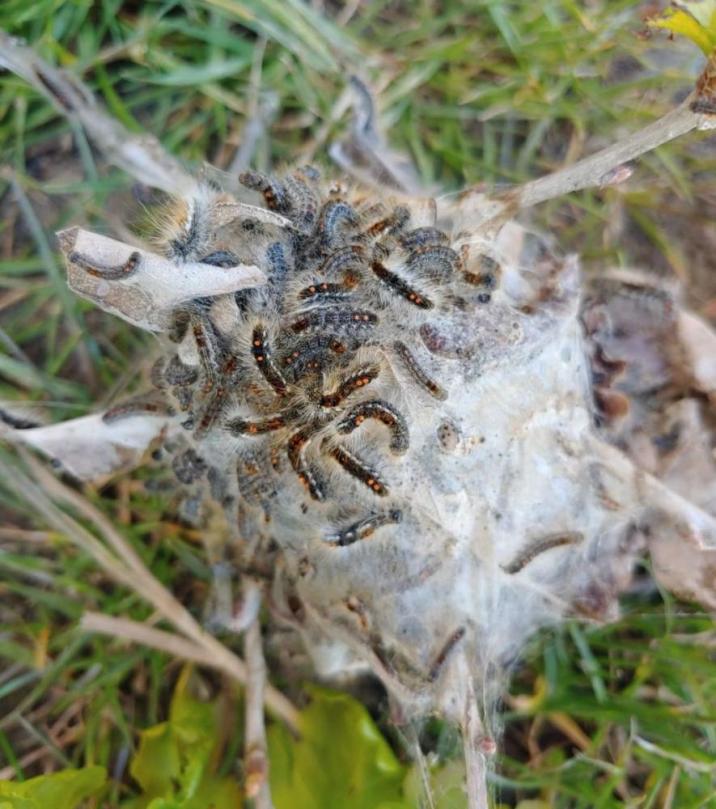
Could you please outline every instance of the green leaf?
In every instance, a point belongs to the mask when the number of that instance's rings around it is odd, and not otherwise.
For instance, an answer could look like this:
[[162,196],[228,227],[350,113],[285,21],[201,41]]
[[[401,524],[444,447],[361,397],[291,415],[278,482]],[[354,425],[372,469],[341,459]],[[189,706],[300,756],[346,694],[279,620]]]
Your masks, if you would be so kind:
[[183,800],[179,805],[180,809],[206,809],[210,807],[214,809],[239,809],[242,805],[242,792],[237,782],[230,777],[219,778],[211,776],[204,779],[192,798]]
[[95,794],[106,784],[106,769],[98,765],[76,770],[69,769],[31,779],[20,783],[5,781],[0,782],[0,809],[48,809],[54,807],[65,809],[75,809],[81,801]]
[[130,773],[141,787],[143,791],[149,795],[163,795],[172,788],[172,780],[178,778],[180,771],[180,765],[179,751],[177,743],[169,723],[162,723],[141,732],[139,747],[130,764]]
[[179,742],[193,747],[193,759],[199,751],[206,759],[214,746],[218,730],[219,719],[215,706],[195,699],[190,694],[182,676],[175,690],[170,708],[170,725]]
[[190,695],[188,686],[191,669],[186,668],[179,679],[171,703],[169,720],[142,732],[138,749],[130,764],[130,773],[142,789],[143,795],[124,803],[122,809],[237,809],[241,808],[241,791],[237,782],[230,777],[218,778],[212,771],[211,763],[216,757],[217,741],[220,737],[218,712],[216,706],[199,701]]
[[353,809],[407,809],[410,805],[402,799],[402,784],[406,769],[397,759],[364,707],[350,696],[315,687],[311,687],[312,702],[301,714],[301,740],[295,740],[282,725],[274,724],[268,730],[271,793],[276,809],[333,809],[339,806],[349,806]]
[[716,49],[716,0],[684,0],[673,7],[667,8],[660,17],[649,20],[648,24],[652,27],[667,30],[675,34],[685,36],[697,45],[706,56],[710,56]]

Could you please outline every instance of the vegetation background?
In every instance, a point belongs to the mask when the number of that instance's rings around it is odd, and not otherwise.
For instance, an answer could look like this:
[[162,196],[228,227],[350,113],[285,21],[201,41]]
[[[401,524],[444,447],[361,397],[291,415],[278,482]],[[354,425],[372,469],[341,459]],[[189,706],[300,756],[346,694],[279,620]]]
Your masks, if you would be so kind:
[[[42,56],[81,77],[130,130],[154,132],[168,149],[198,170],[205,160],[227,170],[257,109],[273,110],[267,136],[258,143],[256,166],[326,158],[326,145],[345,128],[344,92],[348,75],[356,71],[378,91],[382,120],[392,144],[411,156],[427,186],[451,191],[474,183],[509,184],[553,170],[654,119],[687,95],[704,61],[691,43],[641,37],[643,8],[631,0],[543,0],[540,4],[494,0],[351,0],[347,2],[284,0],[5,0],[0,6],[0,27],[27,40]],[[41,773],[102,764],[110,775],[89,806],[148,806],[151,794],[136,763],[140,731],[195,710],[193,754],[175,726],[160,732],[180,734],[155,755],[185,756],[182,773],[209,733],[217,743],[202,753],[203,768],[235,785],[215,806],[237,806],[241,769],[241,694],[215,674],[194,675],[190,699],[183,665],[164,654],[81,632],[76,624],[85,609],[142,620],[152,617],[140,598],[109,581],[88,557],[37,521],[32,507],[0,488],[0,778],[21,782]],[[521,808],[716,807],[716,637],[712,620],[689,605],[674,602],[643,576],[624,602],[624,618],[608,628],[571,624],[537,638],[516,672],[505,705],[505,731],[492,778],[502,805]],[[73,223],[124,238],[144,225],[132,180],[101,162],[83,135],[22,81],[5,73],[0,81],[0,402],[32,401],[53,420],[75,417],[107,405],[138,382],[152,340],[68,293],[52,232]],[[556,233],[564,249],[581,254],[586,273],[625,264],[676,277],[684,283],[693,309],[716,320],[715,138],[693,135],[643,158],[627,184],[551,202],[534,211],[532,223]],[[311,796],[302,798],[278,762],[273,779],[278,809],[312,807],[409,806],[416,789],[399,733],[390,728],[379,697],[368,702],[388,744],[365,731],[366,716],[350,701],[338,723],[335,703],[314,725],[325,746],[339,745],[346,755],[330,759]],[[198,536],[175,520],[156,471],[148,468],[87,494],[132,543],[156,576],[201,618],[211,578]],[[463,806],[455,734],[435,721],[422,728],[422,745],[436,765],[435,799],[442,808]],[[348,785],[369,778],[380,755],[394,768],[389,792],[349,795]],[[208,806],[188,799],[180,782],[174,802],[152,804],[152,808]],[[223,707],[221,724],[202,712],[199,696]],[[0,791],[0,807],[24,806],[16,796]],[[274,749],[296,754],[277,729]],[[143,761],[153,771],[171,766],[151,755]],[[315,697],[319,709],[334,697]]]

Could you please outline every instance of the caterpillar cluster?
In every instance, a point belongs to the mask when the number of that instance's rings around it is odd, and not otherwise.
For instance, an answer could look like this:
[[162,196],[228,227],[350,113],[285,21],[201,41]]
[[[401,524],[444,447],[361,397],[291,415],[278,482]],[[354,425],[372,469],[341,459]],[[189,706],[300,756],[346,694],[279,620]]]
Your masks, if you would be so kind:
[[[428,403],[445,401],[448,393],[432,369],[435,351],[426,335],[435,319],[489,303],[499,278],[499,264],[486,254],[468,264],[469,251],[452,249],[449,235],[421,214],[418,221],[407,205],[380,201],[336,185],[324,192],[318,170],[307,166],[278,179],[250,170],[239,177],[243,186],[260,195],[266,209],[290,221],[290,228],[248,218],[217,227],[213,214],[226,195],[206,188],[188,201],[178,201],[167,215],[161,250],[175,262],[196,262],[228,268],[243,263],[256,263],[267,273],[267,286],[235,293],[232,300],[198,299],[174,311],[169,336],[176,348],[153,371],[153,383],[168,395],[168,412],[177,414],[193,448],[205,441],[228,446],[235,457],[237,497],[270,513],[279,475],[289,470],[314,504],[342,499],[348,482],[353,481],[357,508],[339,509],[347,518],[324,537],[337,546],[348,545],[402,519],[402,507],[391,501],[391,472],[410,447],[410,420],[401,407],[406,387]],[[105,418],[112,419],[144,409],[155,413],[160,406],[154,396],[112,409]],[[183,458],[197,451],[184,448],[175,464],[187,480],[187,467],[201,475],[211,468]]]
[[[201,528],[215,577],[217,607],[233,603],[224,587],[233,572],[263,580],[272,643],[297,630],[322,679],[370,669],[382,680],[401,718],[436,713],[461,725],[471,749],[490,750],[490,715],[502,689],[502,676],[530,634],[571,614],[609,621],[647,540],[660,581],[711,605],[714,593],[688,575],[708,561],[714,531],[705,518],[713,505],[713,461],[704,402],[713,399],[713,380],[703,354],[713,337],[704,323],[679,308],[672,294],[628,271],[602,279],[584,303],[576,256],[559,257],[554,242],[508,219],[543,197],[528,190],[562,188],[558,178],[489,196],[478,189],[420,199],[420,185],[379,134],[369,89],[354,77],[354,119],[349,136],[329,149],[335,162],[365,186],[327,183],[310,165],[274,178],[251,170],[240,175],[240,194],[197,184],[153,143],[130,142],[111,157],[161,188],[192,188],[163,209],[155,251],[140,250],[75,227],[58,233],[72,290],[167,341],[151,373],[154,390],[69,424],[45,427],[0,409],[0,435],[14,434],[93,481],[136,461],[149,446],[168,463],[184,498],[180,514]],[[40,63],[35,76],[65,112],[103,114],[86,93]],[[115,131],[110,120],[96,130]]]
[[[534,582],[582,615],[601,616],[612,603],[621,568],[610,569],[598,583],[582,563],[590,543],[599,539],[635,548],[599,458],[592,432],[628,358],[612,348],[611,318],[599,308],[582,312],[595,352],[589,358],[582,345],[577,262],[557,255],[549,241],[509,221],[491,235],[440,209],[435,201],[324,183],[310,166],[277,178],[251,171],[241,175],[245,199],[205,186],[168,207],[157,250],[165,256],[164,272],[226,274],[231,280],[258,266],[266,283],[190,300],[177,296],[160,312],[165,350],[152,372],[154,392],[116,405],[103,415],[109,424],[139,412],[162,418],[162,443],[183,498],[179,514],[218,541],[207,550],[229,555],[235,568],[266,580],[279,621],[298,631],[323,677],[368,664],[403,704],[420,714],[436,707],[459,721],[453,687],[460,689],[460,668],[468,662],[489,689],[492,664],[503,665],[530,632],[555,618],[555,602],[535,596],[526,617],[525,596]],[[70,262],[93,276],[123,285],[144,270],[144,254],[136,251],[120,264],[83,255],[72,243]]]

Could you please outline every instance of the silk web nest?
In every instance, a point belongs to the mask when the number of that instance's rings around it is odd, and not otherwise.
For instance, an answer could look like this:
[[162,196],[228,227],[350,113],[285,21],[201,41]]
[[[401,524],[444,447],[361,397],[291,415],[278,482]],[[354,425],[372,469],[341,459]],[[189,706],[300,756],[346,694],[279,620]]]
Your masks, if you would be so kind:
[[[159,451],[183,493],[182,515],[214,537],[211,546],[233,572],[261,579],[273,623],[299,634],[319,676],[332,678],[367,669],[377,675],[404,716],[437,713],[458,723],[488,748],[492,707],[504,684],[503,673],[534,631],[572,615],[599,622],[617,616],[617,595],[628,586],[636,563],[647,550],[659,582],[710,607],[716,606],[716,481],[711,424],[716,386],[716,338],[707,325],[679,305],[679,290],[638,271],[606,270],[585,287],[576,256],[563,256],[554,241],[513,221],[519,209],[574,188],[620,181],[630,174],[622,162],[657,144],[647,139],[499,196],[490,198],[476,191],[440,196],[422,191],[376,132],[372,100],[357,80],[351,135],[330,150],[341,171],[309,165],[269,176],[249,170],[215,183],[194,180],[151,140],[136,141],[100,112],[85,90],[14,43],[14,69],[31,79],[67,114],[77,117],[114,161],[173,196],[151,250],[75,228],[58,234],[71,288],[102,308],[156,335],[159,352],[146,393],[79,420],[41,427],[5,412],[5,437],[35,447],[80,480],[103,480]],[[691,98],[674,111],[684,130],[712,126]]]

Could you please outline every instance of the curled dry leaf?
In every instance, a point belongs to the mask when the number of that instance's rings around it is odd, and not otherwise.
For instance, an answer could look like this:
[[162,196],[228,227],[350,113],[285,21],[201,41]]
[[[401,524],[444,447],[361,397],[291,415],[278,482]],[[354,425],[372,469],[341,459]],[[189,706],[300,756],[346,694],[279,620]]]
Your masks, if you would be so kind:
[[110,476],[135,466],[142,460],[150,446],[166,435],[167,420],[164,416],[134,415],[107,424],[102,414],[95,414],[60,423],[23,429],[14,429],[0,425],[0,436],[13,443],[20,443],[34,448],[53,461],[57,467],[68,472],[80,480],[90,482],[101,482]]
[[177,265],[159,255],[129,246],[113,239],[78,228],[71,228],[57,234],[61,249],[67,262],[69,286],[78,294],[91,300],[104,310],[148,331],[157,332],[166,331],[171,325],[172,314],[179,305],[200,297],[208,297],[231,293],[265,283],[266,277],[257,266],[239,264],[227,268],[208,265],[197,261]]

